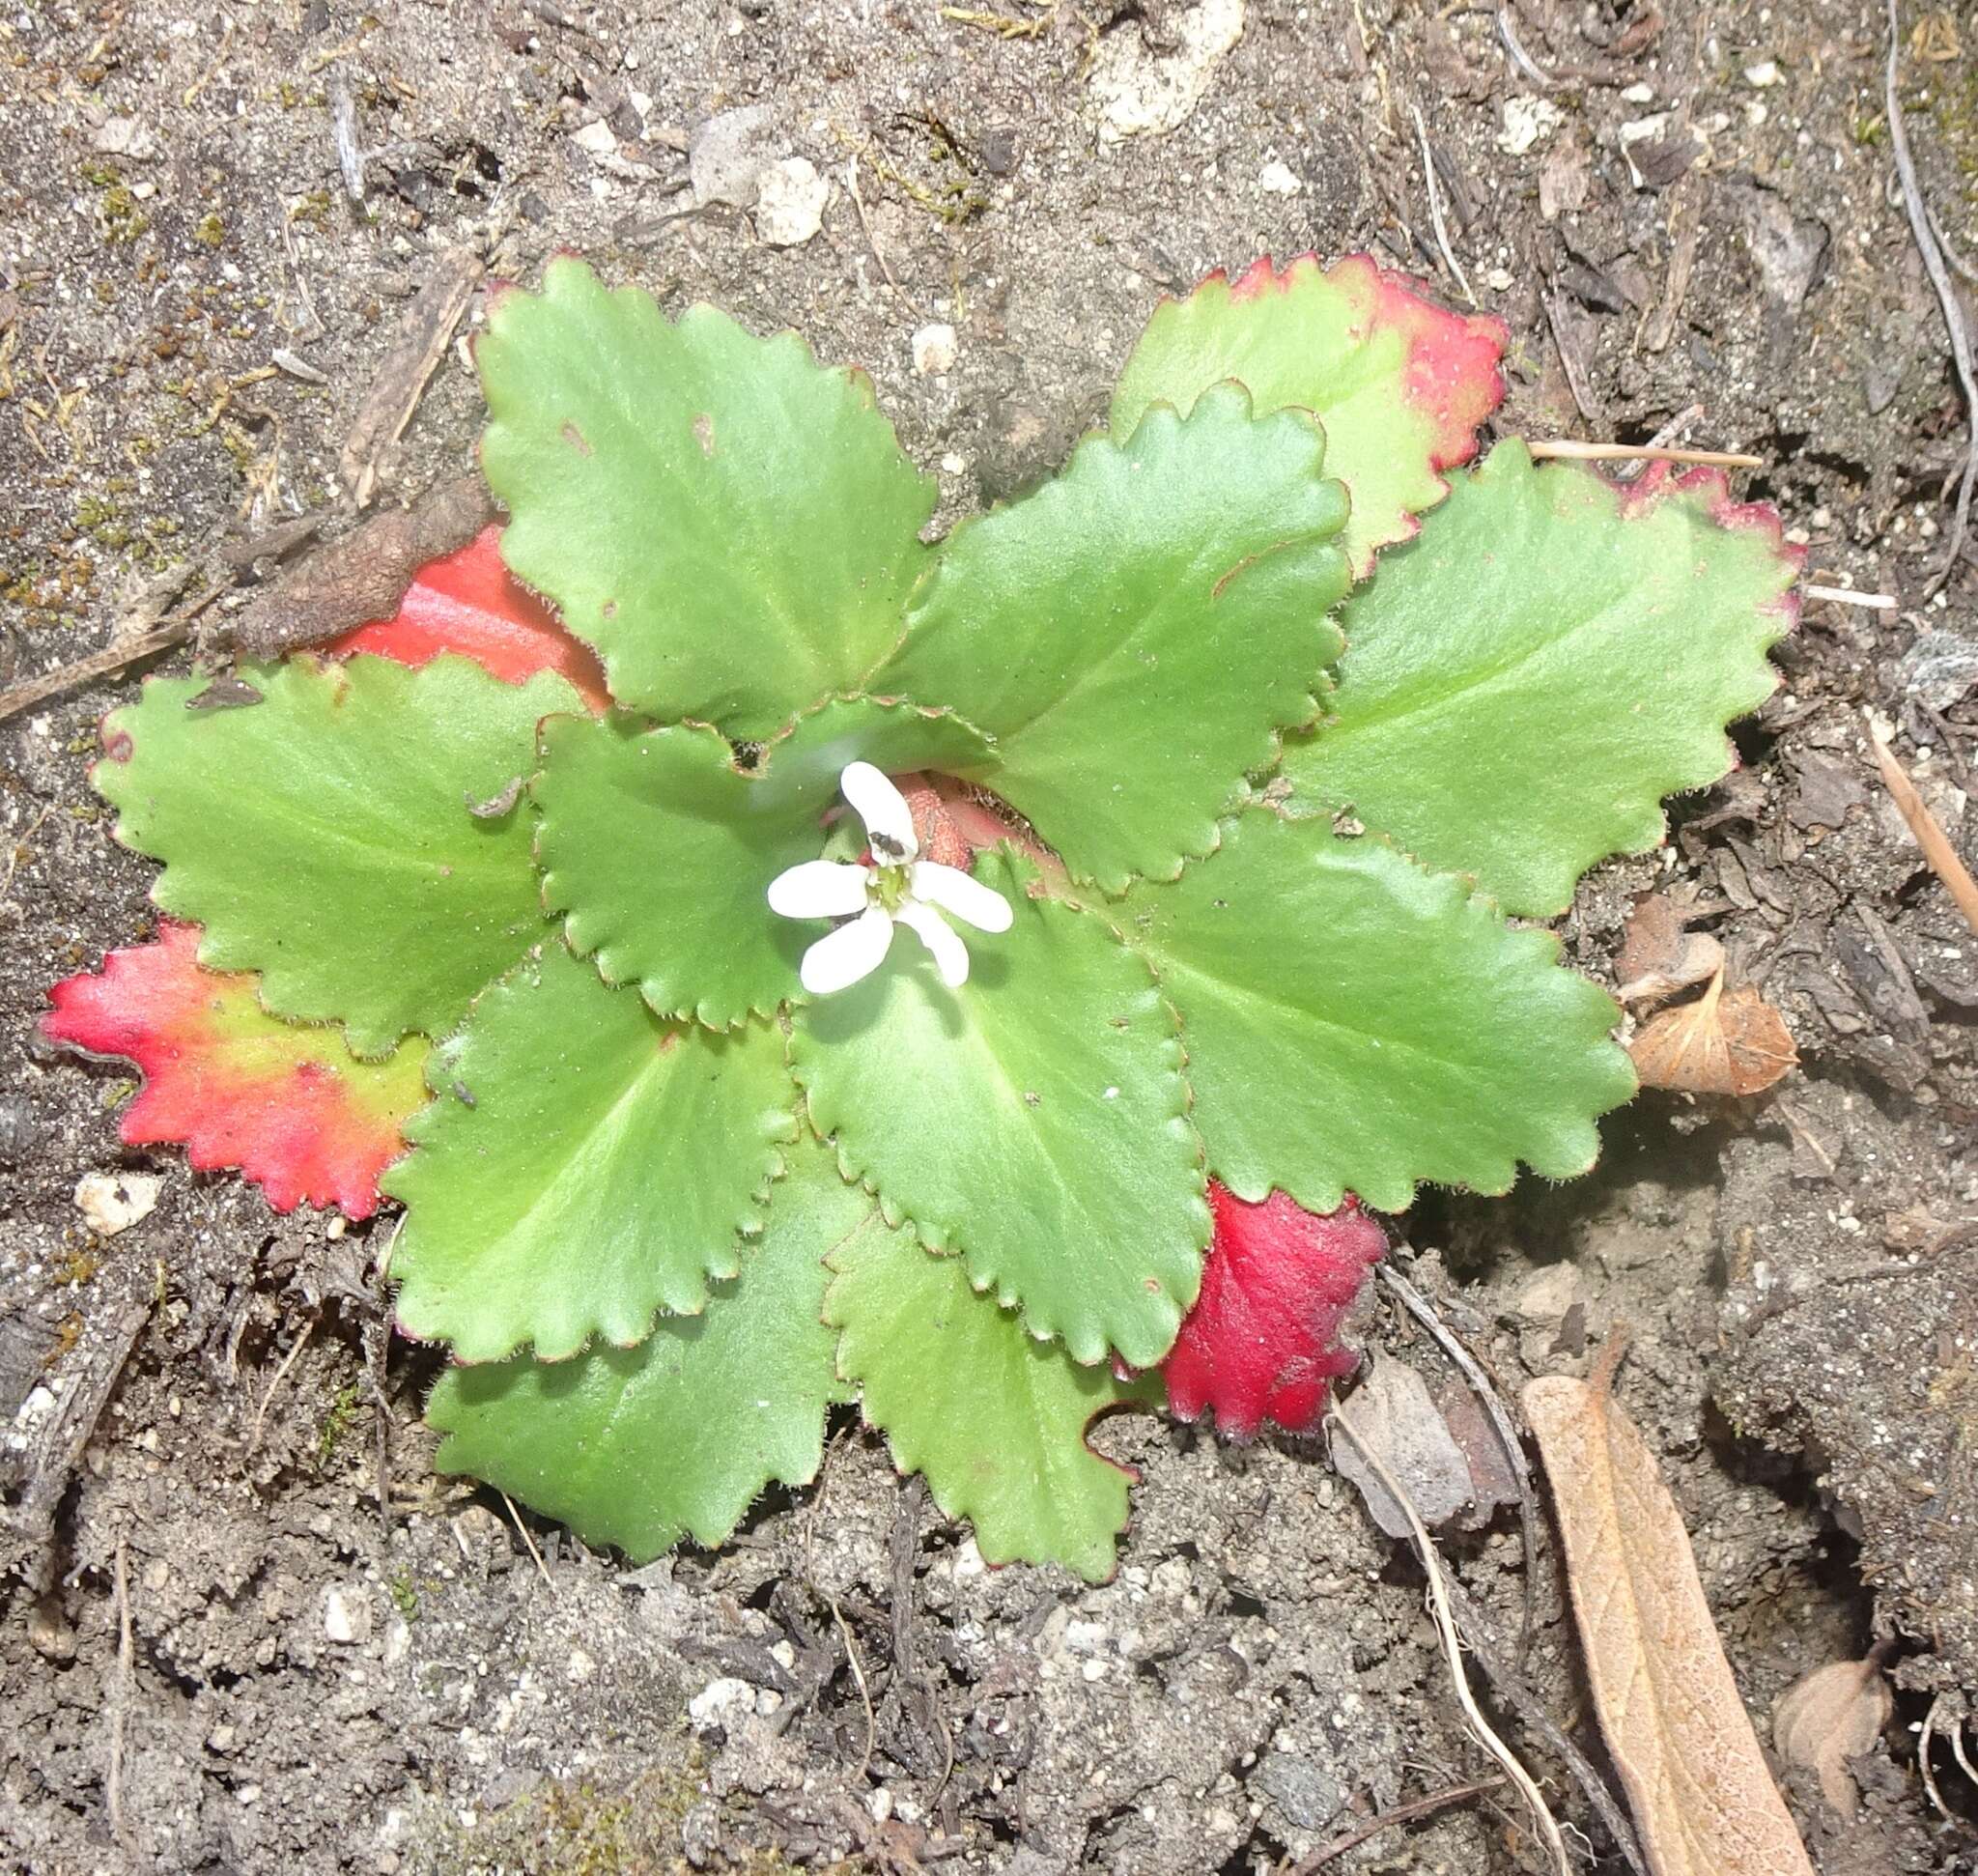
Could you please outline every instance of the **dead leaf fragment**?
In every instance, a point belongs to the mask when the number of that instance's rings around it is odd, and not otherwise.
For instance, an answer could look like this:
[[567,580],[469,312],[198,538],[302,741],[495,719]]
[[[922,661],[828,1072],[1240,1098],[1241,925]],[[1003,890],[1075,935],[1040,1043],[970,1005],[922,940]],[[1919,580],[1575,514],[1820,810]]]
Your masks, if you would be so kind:
[[[1404,1362],[1375,1351],[1368,1379],[1334,1408],[1366,1448],[1375,1453],[1412,1502],[1424,1524],[1432,1528],[1447,1521],[1471,1501],[1473,1490],[1469,1465],[1419,1375]],[[1352,1442],[1334,1446],[1335,1466],[1360,1491],[1375,1522],[1391,1537],[1405,1538],[1412,1534],[1409,1519]]]
[[1524,1389],[1522,1406],[1539,1444],[1557,1506],[1571,1597],[1595,1704],[1654,1876],[1814,1876],[1811,1862],[1769,1773],[1715,1631],[1680,1514],[1646,1441],[1605,1390],[1568,1376],[1537,1379]]
[[1726,992],[1721,971],[1698,1000],[1658,1013],[1637,1033],[1627,1047],[1643,1085],[1693,1094],[1748,1096],[1765,1091],[1798,1065],[1795,1047],[1781,1015],[1755,989],[1743,985]]
[[1854,1816],[1860,1794],[1847,1762],[1870,1751],[1893,1713],[1893,1696],[1882,1675],[1879,1655],[1864,1660],[1831,1663],[1804,1675],[1777,1698],[1772,1711],[1772,1737],[1779,1753],[1790,1762],[1815,1771],[1827,1803],[1844,1816]]
[[1670,895],[1652,895],[1639,901],[1629,916],[1615,970],[1620,980],[1619,998],[1626,1004],[1658,1002],[1718,975],[1724,966],[1724,952],[1718,940],[1707,934],[1691,933],[1685,930],[1684,908]]
[[385,509],[312,554],[284,579],[262,593],[224,628],[224,640],[256,660],[268,660],[296,647],[319,643],[373,620],[391,617],[418,568],[466,545],[494,517],[494,507],[478,474],[467,474],[436,488],[410,510]]

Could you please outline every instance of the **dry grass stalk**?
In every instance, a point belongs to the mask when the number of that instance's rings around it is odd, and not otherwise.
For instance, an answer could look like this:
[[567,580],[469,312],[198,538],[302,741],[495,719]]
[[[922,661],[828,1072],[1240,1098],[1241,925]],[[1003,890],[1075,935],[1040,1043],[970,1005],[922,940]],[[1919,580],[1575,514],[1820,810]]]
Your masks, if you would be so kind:
[[1933,871],[1946,887],[1968,924],[1978,932],[1978,885],[1901,764],[1896,759],[1883,733],[1871,719],[1869,725],[1871,744],[1885,785]]

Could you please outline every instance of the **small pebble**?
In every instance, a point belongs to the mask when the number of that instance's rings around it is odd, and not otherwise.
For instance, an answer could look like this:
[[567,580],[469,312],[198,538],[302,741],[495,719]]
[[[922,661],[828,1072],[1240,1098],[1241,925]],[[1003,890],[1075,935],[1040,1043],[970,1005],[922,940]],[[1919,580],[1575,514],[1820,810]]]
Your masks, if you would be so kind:
[[1258,175],[1258,188],[1264,192],[1289,196],[1298,193],[1302,185],[1297,176],[1282,160],[1272,160],[1264,164]]
[[931,324],[915,330],[911,340],[915,373],[923,376],[944,374],[953,369],[958,354],[958,342],[955,328],[949,324]]
[[90,1229],[99,1236],[108,1237],[124,1232],[150,1215],[156,1204],[162,1181],[156,1177],[139,1174],[92,1174],[84,1176],[75,1186],[74,1203]]
[[755,208],[756,234],[767,244],[797,247],[818,233],[831,185],[805,157],[790,157],[765,167],[760,176]]

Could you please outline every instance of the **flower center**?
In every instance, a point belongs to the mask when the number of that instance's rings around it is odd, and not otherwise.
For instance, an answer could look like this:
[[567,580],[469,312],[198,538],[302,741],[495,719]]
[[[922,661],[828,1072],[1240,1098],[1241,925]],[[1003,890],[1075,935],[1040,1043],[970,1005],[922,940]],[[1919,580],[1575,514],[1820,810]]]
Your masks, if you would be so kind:
[[912,880],[909,865],[881,865],[874,866],[870,886],[870,897],[890,915],[897,915],[900,907],[910,895]]

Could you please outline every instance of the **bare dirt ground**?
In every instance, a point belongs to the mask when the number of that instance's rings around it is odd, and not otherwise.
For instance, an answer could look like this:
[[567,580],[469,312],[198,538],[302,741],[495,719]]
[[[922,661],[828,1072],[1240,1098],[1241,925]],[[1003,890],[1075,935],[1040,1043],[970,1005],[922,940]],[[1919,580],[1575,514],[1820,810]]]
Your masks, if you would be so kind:
[[[1889,611],[1811,603],[1737,775],[1678,808],[1668,848],[1596,875],[1567,927],[1575,958],[1607,979],[1628,904],[1650,885],[1694,884],[1739,970],[1785,1010],[1804,1063],[1773,1094],[1734,1108],[1650,1096],[1611,1122],[1602,1167],[1575,1186],[1427,1201],[1405,1222],[1416,1279],[1501,1378],[1580,1371],[1615,1322],[1635,1338],[1620,1395],[1664,1459],[1747,1704],[1758,1717],[1803,1671],[1889,1640],[1899,1701],[1845,1818],[1799,1774],[1787,1790],[1824,1876],[1969,1869],[1978,1801],[1943,1743],[1978,1669],[1977,945],[1904,834],[1865,751],[1862,706],[1882,711],[1950,834],[1972,855],[1978,566],[1925,602],[1965,430],[1941,325],[1891,181],[1879,14],[1856,1],[1600,0],[1442,9],[1382,0],[681,0],[39,4],[0,16],[0,687],[102,647],[149,582],[177,565],[218,620],[273,566],[225,552],[304,513],[344,525],[338,458],[412,298],[458,248],[521,280],[567,246],[677,307],[704,297],[871,369],[911,454],[941,472],[950,518],[1044,473],[1089,423],[1157,296],[1262,252],[1369,250],[1460,296],[1435,249],[1418,106],[1455,260],[1514,335],[1503,432],[1639,441],[1695,403],[1689,440],[1766,457],[1750,491],[1778,503],[1819,580],[1897,596]],[[1143,1473],[1118,1579],[1096,1590],[1043,1570],[991,1571],[866,1439],[846,1432],[811,1494],[765,1503],[735,1546],[634,1572],[432,1470],[418,1412],[431,1362],[387,1342],[366,1272],[383,1233],[268,1213],[251,1191],[115,1144],[124,1083],[33,1040],[45,986],[149,929],[148,867],[114,846],[84,779],[98,719],[135,679],[65,690],[0,727],[0,1414],[13,1421],[0,1641],[0,1866],[30,1872],[592,1872],[825,1864],[1148,1875],[1289,1869],[1382,1809],[1488,1773],[1461,1729],[1412,1564],[1307,1442],[1233,1448],[1153,1420],[1112,1420],[1098,1439]],[[1926,187],[1955,249],[1978,252],[1978,18],[1906,13],[1903,96]],[[746,211],[698,199],[685,153],[710,115],[757,103],[774,156],[805,156],[833,186],[815,236],[779,247]],[[1513,1806],[1487,1799],[1381,1832],[1324,1868],[1502,1873],[1541,1867]],[[464,464],[479,420],[471,376],[449,352],[379,484],[390,503]],[[1528,1673],[1552,1717],[1599,1756],[1551,1567]],[[1470,1596],[1514,1626],[1522,1577],[1512,1519],[1451,1545]],[[161,1177],[155,1210],[108,1242],[84,1228],[75,1181],[105,1170]],[[1502,1715],[1601,1871],[1624,1866],[1541,1740]],[[1383,1305],[1365,1335],[1443,1379],[1435,1347]],[[952,368],[917,371],[912,334],[951,324]],[[105,1402],[73,1472],[37,1466]],[[1933,1779],[1919,1777],[1918,1728],[1941,1695]],[[1115,138],[1131,110],[1165,107],[1175,127]]]

